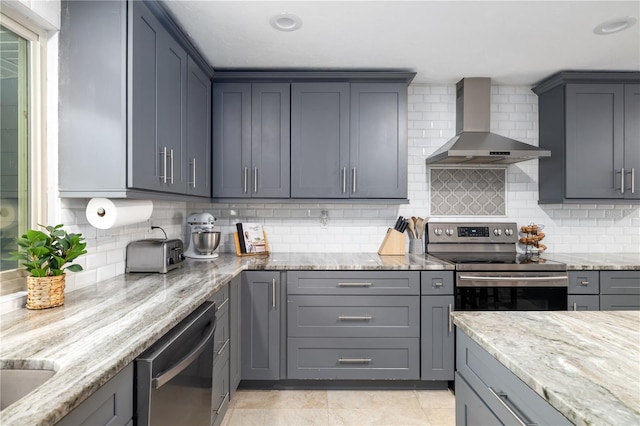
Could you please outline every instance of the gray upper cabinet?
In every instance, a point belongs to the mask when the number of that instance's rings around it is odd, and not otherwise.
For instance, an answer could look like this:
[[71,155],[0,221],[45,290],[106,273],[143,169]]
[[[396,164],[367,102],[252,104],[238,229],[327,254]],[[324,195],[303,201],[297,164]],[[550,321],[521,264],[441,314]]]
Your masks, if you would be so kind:
[[213,165],[212,191],[213,197],[248,198],[289,198],[290,194],[290,85],[286,83],[214,83],[213,88]]
[[407,135],[407,85],[403,83],[351,83],[350,146],[350,198],[370,198],[407,199],[407,166],[408,158]]
[[565,72],[553,76],[537,85],[533,90],[539,97],[540,146],[551,150],[552,154],[550,158],[541,159],[539,163],[539,177],[540,203],[573,202],[601,200],[637,203],[640,199],[638,172],[640,168],[640,83],[640,72],[621,73],[579,73]]
[[211,94],[211,82],[207,75],[189,57],[187,72],[187,104],[186,111],[187,115],[186,138],[186,161],[182,163],[187,165],[186,172],[186,193],[210,198],[211,192],[211,132],[210,128]]
[[291,88],[291,198],[345,198],[349,197],[349,102],[349,83],[318,82],[320,83],[292,83]]
[[[210,108],[207,99],[189,99],[188,90],[194,90],[193,80],[189,74],[197,68],[204,86],[202,96],[211,96],[206,86],[211,70],[158,3],[137,1],[123,2],[99,1],[86,2],[64,1],[62,5],[62,27],[60,35],[60,131],[59,156],[74,167],[61,167],[59,171],[59,188],[62,197],[124,197],[180,199],[190,195],[210,197],[208,189],[187,190],[188,178],[194,174],[188,155],[198,155],[202,172],[210,166],[210,157],[204,152],[210,144],[209,138],[210,114],[192,108],[198,103],[204,108]],[[210,180],[201,178],[206,186]]]
[[407,86],[415,74],[408,73],[305,72],[217,72],[213,84],[213,198],[322,199],[406,200],[408,156],[407,139]]

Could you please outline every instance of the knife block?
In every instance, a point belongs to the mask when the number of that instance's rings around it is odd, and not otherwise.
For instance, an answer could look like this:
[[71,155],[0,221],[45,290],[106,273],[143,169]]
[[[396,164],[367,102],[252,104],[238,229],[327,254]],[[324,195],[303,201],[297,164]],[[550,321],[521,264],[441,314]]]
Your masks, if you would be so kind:
[[389,228],[379,249],[378,252],[379,255],[400,255],[404,256],[406,253],[406,241],[405,234],[399,232],[394,229]]

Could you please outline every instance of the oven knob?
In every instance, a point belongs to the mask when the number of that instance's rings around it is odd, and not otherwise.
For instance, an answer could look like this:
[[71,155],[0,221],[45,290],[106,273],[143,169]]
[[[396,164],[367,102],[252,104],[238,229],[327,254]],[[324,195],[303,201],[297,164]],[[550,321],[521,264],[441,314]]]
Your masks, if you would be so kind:
[[445,234],[448,236],[453,236],[454,232],[455,231],[451,228],[449,228],[445,230]]
[[493,231],[494,235],[499,237],[500,236],[502,235],[502,230],[498,228],[495,228]]
[[441,236],[443,232],[444,231],[440,228],[435,228],[434,230],[434,234],[437,236]]
[[511,228],[506,228],[504,232],[506,236],[512,236],[513,234],[513,229]]

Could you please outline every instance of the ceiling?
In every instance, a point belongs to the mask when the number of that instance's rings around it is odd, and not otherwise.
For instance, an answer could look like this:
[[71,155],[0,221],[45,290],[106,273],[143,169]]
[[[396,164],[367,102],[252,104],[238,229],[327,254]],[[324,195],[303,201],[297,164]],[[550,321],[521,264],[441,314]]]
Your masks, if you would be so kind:
[[[214,1],[165,0],[164,4],[215,70],[232,69],[297,69],[376,70],[410,70],[418,73],[414,82],[438,84],[453,84],[463,77],[490,77],[494,83],[509,85],[530,85],[557,71],[564,70],[640,70],[640,22],[621,32],[605,35],[594,34],[594,28],[605,21],[630,16],[640,21],[640,0],[627,1],[358,1]],[[287,12],[299,16],[303,22],[301,28],[291,32],[276,31],[269,22],[272,16]]]

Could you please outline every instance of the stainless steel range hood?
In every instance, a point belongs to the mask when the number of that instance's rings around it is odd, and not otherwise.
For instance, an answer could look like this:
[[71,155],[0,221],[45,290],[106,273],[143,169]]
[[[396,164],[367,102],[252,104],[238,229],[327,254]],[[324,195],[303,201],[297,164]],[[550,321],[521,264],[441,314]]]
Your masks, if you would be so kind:
[[446,143],[425,160],[427,164],[493,165],[500,164],[509,164],[544,157],[550,157],[550,151],[490,132],[490,96],[491,84],[489,78],[465,78],[457,83],[456,112],[456,136]]

